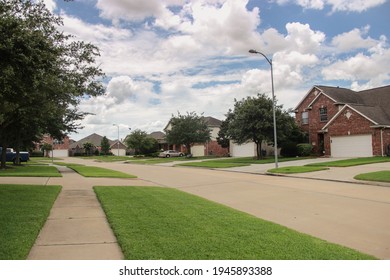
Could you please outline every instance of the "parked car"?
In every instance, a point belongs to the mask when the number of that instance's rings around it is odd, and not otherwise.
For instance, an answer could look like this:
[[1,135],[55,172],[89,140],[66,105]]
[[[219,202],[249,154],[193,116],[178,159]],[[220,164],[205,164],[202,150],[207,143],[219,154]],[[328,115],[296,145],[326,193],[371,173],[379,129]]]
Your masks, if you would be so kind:
[[184,153],[172,150],[168,150],[161,152],[159,155],[159,157],[165,158],[174,157],[180,157],[184,156]]
[[[11,148],[7,148],[6,151],[6,161],[9,162],[16,162],[16,157],[17,153],[12,149]],[[29,159],[29,153],[27,152],[21,151],[19,154],[19,158],[20,162],[27,162]],[[0,156],[2,152],[2,147],[0,147]]]

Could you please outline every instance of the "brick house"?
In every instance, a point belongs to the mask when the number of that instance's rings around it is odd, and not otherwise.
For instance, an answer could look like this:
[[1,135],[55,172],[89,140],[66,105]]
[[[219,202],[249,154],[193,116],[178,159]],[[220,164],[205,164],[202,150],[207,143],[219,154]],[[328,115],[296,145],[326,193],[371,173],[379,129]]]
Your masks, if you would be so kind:
[[68,149],[69,151],[69,147],[72,143],[72,140],[67,136],[60,140],[56,139],[52,137],[48,134],[44,134],[40,142],[36,143],[35,144],[35,148],[33,148],[37,151],[40,151],[43,144],[48,144],[52,145],[53,151],[54,152],[48,152],[45,156],[63,157],[67,157],[69,156]]
[[[208,116],[203,118],[207,125],[210,130],[210,141],[203,143],[198,143],[194,144],[191,148],[191,153],[195,156],[203,156],[208,155],[223,156],[228,154],[229,152],[227,148],[224,148],[219,145],[216,139],[218,135],[222,121],[212,117]],[[179,146],[175,145],[169,145],[169,149],[177,150],[182,152],[186,152],[186,148],[182,145]],[[171,125],[170,120],[164,129],[165,132],[171,129]]]
[[322,86],[314,86],[299,103],[295,109],[295,116],[297,124],[308,133],[309,141],[313,146],[313,151],[320,155],[336,157],[353,157],[376,156],[384,156],[390,153],[390,86],[386,86],[357,92],[349,89],[336,87]]

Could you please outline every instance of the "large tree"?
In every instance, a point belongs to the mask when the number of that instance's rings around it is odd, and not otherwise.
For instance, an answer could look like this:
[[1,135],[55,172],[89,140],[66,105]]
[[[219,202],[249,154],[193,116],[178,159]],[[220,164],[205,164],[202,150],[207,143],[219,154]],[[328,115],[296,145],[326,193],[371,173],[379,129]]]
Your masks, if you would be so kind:
[[[44,133],[49,133],[56,138],[60,138],[68,132],[76,130],[79,126],[79,122],[86,114],[78,111],[78,105],[81,99],[86,96],[96,96],[102,94],[104,90],[101,80],[103,73],[95,63],[95,59],[99,54],[98,50],[94,45],[76,40],[72,37],[61,32],[59,28],[62,24],[62,19],[49,11],[42,2],[27,0],[0,0],[0,142],[0,146],[6,147],[11,146],[17,149],[22,145],[26,146]],[[2,154],[1,167],[5,168],[5,153]]]
[[[238,144],[242,144],[248,141],[252,141],[256,144],[257,158],[258,159],[262,158],[261,145],[264,140],[269,143],[273,143],[274,139],[273,114],[273,101],[264,94],[259,94],[255,97],[248,97],[239,101],[235,100],[234,110],[229,110],[227,115],[228,127],[226,132],[229,137]],[[278,143],[283,143],[289,136],[292,131],[294,131],[295,124],[294,120],[290,115],[288,111],[283,110],[282,106],[278,105],[275,109],[277,126]]]
[[187,152],[189,154],[191,154],[191,146],[196,143],[204,143],[210,140],[210,134],[211,130],[208,128],[207,124],[202,116],[198,116],[195,112],[189,112],[185,115],[181,115],[179,111],[177,116],[172,116],[172,117],[169,123],[171,128],[166,130],[166,139],[168,143],[181,145],[182,144],[186,146]]
[[156,152],[158,148],[157,149],[158,144],[156,139],[149,137],[147,133],[146,132],[139,129],[135,129],[137,130],[132,131],[130,135],[127,136],[125,141],[128,147],[135,150],[136,155],[140,154],[144,154]]

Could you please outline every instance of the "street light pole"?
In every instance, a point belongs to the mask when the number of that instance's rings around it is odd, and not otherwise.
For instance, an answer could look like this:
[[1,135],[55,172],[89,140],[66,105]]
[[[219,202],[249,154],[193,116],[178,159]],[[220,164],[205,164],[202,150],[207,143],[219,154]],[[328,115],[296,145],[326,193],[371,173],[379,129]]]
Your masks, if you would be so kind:
[[118,135],[117,150],[117,154],[119,157],[119,125],[115,124],[113,124],[113,126],[117,126],[118,131]]
[[270,65],[271,73],[272,96],[272,100],[273,104],[272,108],[273,110],[273,118],[274,138],[274,146],[275,152],[274,150],[275,160],[275,168],[278,168],[278,152],[277,137],[276,118],[276,104],[274,90],[273,71],[273,66],[272,59],[270,59],[264,54],[253,49],[249,50],[249,53],[258,54],[262,55],[267,61]]

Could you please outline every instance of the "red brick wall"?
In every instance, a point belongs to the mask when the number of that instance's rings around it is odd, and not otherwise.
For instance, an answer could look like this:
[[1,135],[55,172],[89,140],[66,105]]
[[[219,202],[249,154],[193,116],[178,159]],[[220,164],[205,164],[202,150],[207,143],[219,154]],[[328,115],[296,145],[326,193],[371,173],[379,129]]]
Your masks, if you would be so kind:
[[[325,134],[325,150],[327,155],[330,155],[331,152],[330,147],[330,136],[363,135],[372,134],[373,155],[381,155],[381,140],[380,129],[371,128],[370,126],[374,125],[374,124],[361,115],[354,111],[346,107],[337,118],[329,125],[327,134]],[[349,118],[347,117],[349,114]]]
[[69,137],[67,136],[65,136],[58,144],[58,141],[57,140],[57,144],[52,144],[54,143],[54,139],[49,135],[44,135],[41,141],[38,145],[36,149],[39,150],[39,144],[43,143],[47,143],[52,145],[53,147],[53,149],[60,150],[65,150],[69,149],[70,141]]
[[208,149],[208,154],[211,155],[220,156],[224,156],[228,154],[229,152],[227,148],[223,148],[219,145],[217,141],[211,141],[207,144],[208,143],[204,144],[207,145],[206,152]]
[[[338,106],[333,104],[335,103],[326,96],[322,94],[320,96],[314,94],[314,89],[302,103],[297,109],[296,116],[296,121],[299,126],[305,131],[309,134],[309,143],[313,145],[313,152],[318,154],[322,154],[322,151],[319,150],[318,135],[319,131],[326,125],[327,121],[320,121],[320,107],[326,107],[327,111],[328,121],[335,115],[338,113]],[[302,113],[317,96],[317,98],[312,105],[310,110],[306,110],[308,112],[309,124],[302,124],[301,119]]]

